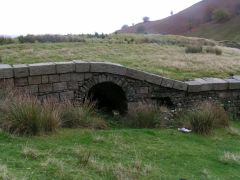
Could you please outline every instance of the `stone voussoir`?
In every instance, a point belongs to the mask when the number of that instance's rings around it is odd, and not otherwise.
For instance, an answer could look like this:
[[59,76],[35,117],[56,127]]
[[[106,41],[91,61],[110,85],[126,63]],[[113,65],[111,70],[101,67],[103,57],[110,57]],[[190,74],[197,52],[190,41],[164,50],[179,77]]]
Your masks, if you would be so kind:
[[153,84],[160,85],[161,85],[163,77],[161,77],[161,76],[149,73],[145,73],[145,81]]
[[6,64],[0,64],[0,79],[11,78],[13,77],[13,69],[10,65]]
[[29,66],[30,76],[39,75],[45,75],[52,74],[56,74],[56,64],[54,63],[49,62],[47,63],[43,63],[29,64]]
[[139,80],[145,80],[145,72],[138,70],[130,68],[127,68],[126,70],[126,74],[124,74],[128,77]]
[[175,80],[174,80],[167,78],[163,78],[161,84],[161,86],[169,88],[173,88],[173,87]]

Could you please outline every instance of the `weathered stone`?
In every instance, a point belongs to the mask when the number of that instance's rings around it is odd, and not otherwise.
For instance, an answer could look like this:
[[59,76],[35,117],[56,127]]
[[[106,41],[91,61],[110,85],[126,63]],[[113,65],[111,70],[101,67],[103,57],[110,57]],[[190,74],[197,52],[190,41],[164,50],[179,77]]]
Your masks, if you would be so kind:
[[178,90],[187,91],[188,86],[189,85],[184,82],[178,81],[174,81],[173,88]]
[[14,77],[18,78],[25,77],[29,76],[29,69],[27,65],[25,64],[15,64],[17,65],[13,65]]
[[174,80],[166,78],[163,78],[162,81],[161,86],[169,88],[172,88],[174,84]]
[[209,91],[214,90],[213,84],[209,82],[204,80],[205,79],[197,78],[193,81],[196,81],[202,84],[201,85],[200,91]]
[[70,61],[71,62],[56,62],[56,70],[58,74],[66,73],[75,72],[75,63]]
[[153,84],[161,85],[162,81],[162,77],[154,74],[146,73],[145,74],[145,81],[146,81]]
[[71,76],[71,81],[83,81],[84,79],[84,73],[72,73]]
[[78,88],[78,82],[74,81],[69,81],[68,83],[67,81],[67,86],[69,90],[77,90]]
[[40,93],[51,92],[53,91],[53,87],[52,84],[40,84],[39,87],[39,91]]
[[107,62],[94,62],[90,63],[90,71],[93,72],[104,72],[113,74],[124,75],[126,74],[126,67],[122,66],[123,65]]
[[12,78],[13,76],[13,69],[10,65],[6,64],[0,64],[0,79],[8,78]]
[[72,100],[74,97],[74,92],[72,91],[68,91],[66,92],[61,92],[60,95],[60,99],[61,101]]
[[28,81],[30,85],[35,85],[43,83],[42,82],[42,77],[40,76],[29,76],[28,79]]
[[61,82],[59,83],[54,83],[53,86],[53,91],[60,91],[68,89],[67,88],[67,83],[65,82]]
[[145,73],[141,71],[135,69],[127,68],[126,72],[126,76],[134,79],[143,80],[145,79]]
[[15,78],[15,86],[24,86],[28,85],[28,79],[26,78]]
[[42,82],[43,84],[48,83],[49,83],[49,80],[48,75],[44,75],[43,77],[42,75]]
[[59,75],[55,74],[57,75],[49,75],[49,83],[53,83],[61,81],[60,80],[60,79]]
[[85,62],[80,60],[75,60],[73,61],[75,64],[76,72],[81,72],[79,73],[84,72],[90,72],[90,63],[89,62]]
[[39,63],[35,64],[31,64],[29,65],[30,75],[32,76],[37,75],[41,75],[56,74],[56,64],[54,63]]
[[92,73],[84,73],[84,78],[85,80],[88,79],[92,78],[93,74],[92,76]]
[[24,87],[26,92],[32,94],[34,94],[38,93],[38,85],[28,85],[30,86],[26,86]]
[[213,78],[205,78],[204,80],[207,82],[212,84],[213,88],[213,90],[227,90],[228,88],[228,82],[224,81],[223,79]]
[[141,88],[137,89],[137,93],[143,94],[147,94],[149,91],[148,87],[139,87]]
[[186,81],[185,83],[189,84],[188,85],[188,92],[200,92],[201,90],[201,85],[203,84],[197,81]]
[[71,77],[69,73],[65,74],[60,74],[60,81],[62,82],[66,82],[71,80]]
[[223,79],[229,83],[229,89],[231,90],[240,89],[240,80],[234,79]]

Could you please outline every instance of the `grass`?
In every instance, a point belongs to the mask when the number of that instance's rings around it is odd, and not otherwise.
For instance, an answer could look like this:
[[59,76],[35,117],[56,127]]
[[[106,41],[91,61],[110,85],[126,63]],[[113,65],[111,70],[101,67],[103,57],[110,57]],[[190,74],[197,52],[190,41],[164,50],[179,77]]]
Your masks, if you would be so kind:
[[[228,77],[233,74],[240,74],[240,50],[224,47],[218,47],[222,52],[222,56],[217,56],[214,54],[205,53],[195,54],[185,54],[185,46],[195,44],[203,46],[205,48],[212,45],[217,42],[195,38],[188,38],[180,36],[146,35],[111,35],[105,39],[89,39],[84,43],[53,43],[13,44],[0,46],[0,55],[2,59],[2,63],[12,64],[23,63],[31,63],[46,62],[50,61],[54,62],[59,61],[67,61],[77,59],[88,61],[108,61],[118,63],[130,67],[157,74],[167,77],[179,80],[185,80],[200,77]],[[133,43],[131,39],[134,39]]]
[[[174,129],[158,129],[154,130],[146,129],[137,130],[136,129],[123,129],[103,130],[73,129],[63,129],[54,135],[26,137],[16,137],[0,131],[0,178],[4,179],[178,179],[182,178],[189,179],[223,179],[228,180],[240,178],[239,165],[240,142],[238,136],[229,134],[227,129],[221,129],[215,130],[213,134],[207,137],[194,134],[186,134],[178,132]],[[231,127],[240,131],[240,122],[232,122]]]

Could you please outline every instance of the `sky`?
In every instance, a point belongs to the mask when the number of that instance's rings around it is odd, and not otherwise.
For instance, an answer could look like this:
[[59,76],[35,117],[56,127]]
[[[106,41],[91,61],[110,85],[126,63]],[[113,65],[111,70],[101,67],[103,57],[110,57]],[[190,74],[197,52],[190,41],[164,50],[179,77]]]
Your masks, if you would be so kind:
[[125,24],[130,25],[141,22],[143,17],[146,16],[150,18],[150,20],[158,20],[166,17],[170,15],[171,10],[176,13],[202,0],[0,0],[0,35],[15,35],[38,34],[82,34],[99,32],[97,33],[111,33],[121,28]]

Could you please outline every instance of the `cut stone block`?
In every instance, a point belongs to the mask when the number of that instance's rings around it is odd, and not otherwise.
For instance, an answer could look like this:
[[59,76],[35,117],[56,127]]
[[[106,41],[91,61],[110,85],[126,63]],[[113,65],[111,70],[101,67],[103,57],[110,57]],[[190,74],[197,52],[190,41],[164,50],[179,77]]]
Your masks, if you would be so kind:
[[53,86],[53,91],[60,91],[68,89],[67,88],[67,83],[65,82],[61,82],[59,83],[54,83]]
[[14,82],[15,80],[15,86],[19,86],[17,87],[22,86],[27,86],[28,84],[28,79],[26,78],[15,78]]
[[134,79],[140,80],[144,80],[145,78],[145,73],[141,71],[135,69],[127,68],[126,72],[126,76]]
[[162,81],[163,78],[160,76],[153,74],[149,73],[145,73],[145,81],[146,81],[153,84],[161,85]]
[[200,92],[201,90],[202,83],[201,83],[197,81],[186,81],[185,83],[189,84],[188,85],[188,92]]
[[27,65],[25,64],[15,64],[17,65],[13,65],[14,76],[17,78],[24,77],[30,76],[29,75],[29,69]]
[[29,66],[30,74],[32,76],[37,75],[41,75],[56,74],[56,64],[54,63],[38,63],[34,64],[30,64]]
[[6,64],[0,64],[0,79],[8,78],[12,78],[13,76],[13,69],[10,65]]
[[90,63],[88,62],[83,61],[79,60],[75,60],[73,61],[75,64],[76,72],[90,72]]
[[119,64],[112,63],[108,62],[94,62],[90,63],[90,71],[93,72],[102,72],[109,73],[113,74],[124,75],[126,74],[126,70],[127,68]]
[[193,81],[196,81],[202,84],[200,90],[201,91],[209,91],[214,90],[213,84],[211,82],[205,81],[206,80],[199,78],[197,78]]
[[60,99],[61,101],[72,100],[74,97],[74,92],[72,91],[66,91],[68,92],[64,92],[60,93]]
[[228,88],[228,82],[224,81],[223,79],[213,78],[206,78],[204,79],[207,83],[211,83],[213,87],[213,90],[227,90]]
[[49,75],[49,83],[53,83],[61,81],[60,80],[60,79],[59,75],[55,74],[57,75]]
[[71,77],[69,73],[65,74],[60,74],[60,81],[62,82],[66,82],[71,80]]
[[42,82],[42,77],[40,76],[30,76],[29,78],[28,76],[28,81],[30,85],[35,85],[43,83]]
[[166,78],[163,78],[162,81],[161,86],[169,88],[172,88],[174,84],[174,80]]
[[83,81],[84,79],[84,73],[72,73],[71,76],[71,81]]
[[39,87],[39,92],[41,93],[48,92],[52,92],[53,91],[53,87],[52,84],[40,84]]
[[75,72],[75,63],[70,61],[71,62],[58,62],[54,63],[56,64],[56,70],[58,74],[66,73]]
[[30,86],[26,86],[24,87],[26,92],[32,94],[38,93],[38,85],[28,85]]
[[69,81],[71,82],[67,82],[67,86],[69,90],[78,90],[78,82],[74,81]]
[[8,78],[10,79],[0,79],[0,89],[5,88],[13,88],[14,86],[14,79],[12,78]]
[[43,77],[42,75],[42,83],[44,84],[49,82],[49,80],[48,75],[44,75]]
[[229,83],[229,89],[231,90],[240,89],[240,80],[234,79],[223,79]]
[[178,90],[187,91],[188,86],[189,85],[184,82],[178,81],[174,81],[173,88]]

